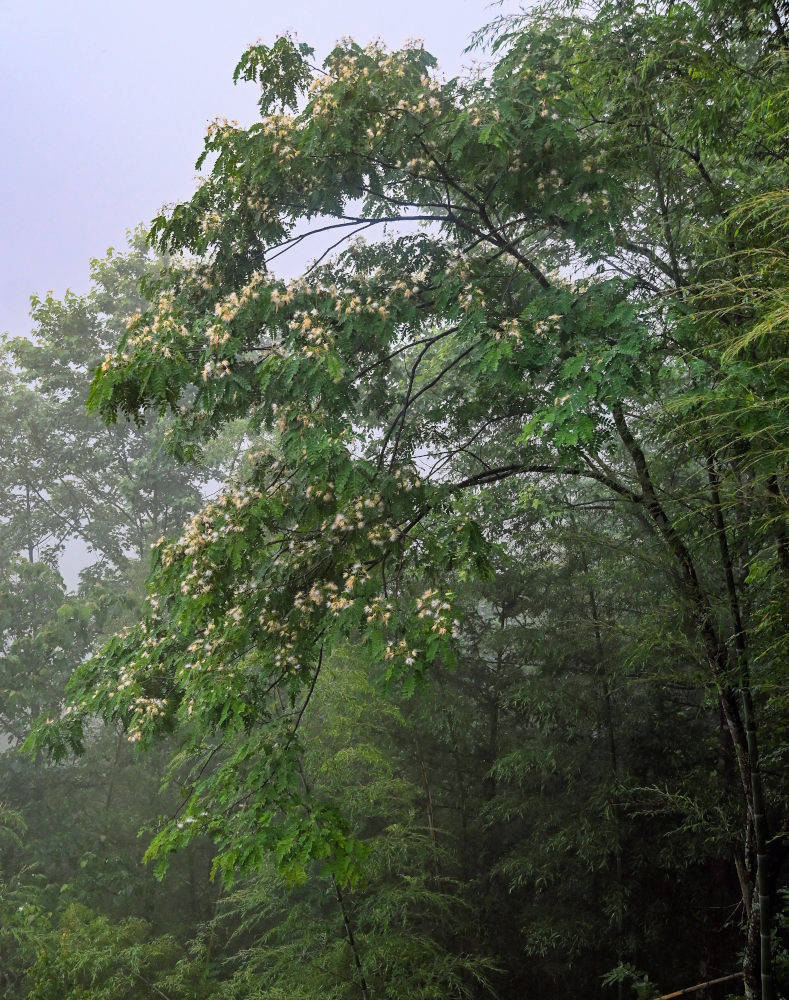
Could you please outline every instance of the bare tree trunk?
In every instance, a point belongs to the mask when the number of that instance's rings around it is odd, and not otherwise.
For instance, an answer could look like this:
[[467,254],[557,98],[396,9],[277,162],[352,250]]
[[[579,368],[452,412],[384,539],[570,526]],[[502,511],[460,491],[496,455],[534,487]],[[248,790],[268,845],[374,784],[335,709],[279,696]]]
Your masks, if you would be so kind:
[[708,476],[710,484],[713,514],[735,632],[734,643],[740,678],[740,696],[746,740],[756,854],[756,888],[748,930],[749,946],[752,926],[758,920],[759,934],[759,963],[762,1000],[773,1000],[774,988],[772,973],[770,896],[769,873],[769,838],[764,791],[760,763],[754,709],[751,690],[745,630],[719,491],[719,477],[711,456],[708,460]]
[[[740,711],[729,681],[730,659],[726,644],[719,635],[708,597],[703,589],[690,552],[663,508],[654,486],[644,452],[628,427],[621,402],[612,405],[614,423],[633,464],[642,493],[636,502],[642,504],[673,556],[701,638],[713,677],[718,685],[720,702],[732,740],[747,807],[745,861],[749,864],[752,854],[749,843],[753,838],[756,855],[756,885],[747,931],[746,959],[743,971],[747,991],[764,1000],[774,1000],[774,988],[771,970],[771,925],[769,900],[768,841],[763,784],[760,771],[755,717],[750,687],[745,634],[719,495],[717,474],[711,459],[708,463],[712,510],[729,600],[734,633],[732,637],[740,681],[739,699]],[[756,920],[759,928],[759,959],[756,968],[748,956],[753,955],[752,929]]]
[[[605,656],[596,593],[590,581],[590,571],[585,549],[581,544],[579,549],[587,596],[594,632],[597,663],[596,673],[600,681],[603,707],[604,723],[608,739],[609,762],[612,785],[618,781],[618,759],[610,690],[605,664]],[[621,844],[621,818],[619,806],[616,801],[612,801],[611,806],[614,823],[614,847],[616,884],[619,897],[617,901],[616,926],[618,960],[621,965],[624,961],[624,889],[623,860]],[[619,980],[617,990],[618,1000],[622,1000],[624,993],[624,982]]]
[[335,890],[335,895],[342,914],[343,922],[346,935],[353,957],[359,978],[359,987],[363,1000],[369,1000],[370,994],[363,968],[359,951],[357,946],[350,919],[341,889],[333,874],[332,883]]
[[415,741],[417,753],[425,794],[426,810],[429,832],[434,849],[437,847],[437,842],[434,815],[432,792],[429,775],[423,753],[420,739],[417,734]]
[[28,559],[29,563],[35,562],[34,553],[34,549],[32,529],[32,514],[31,491],[29,483],[26,483],[25,487],[26,503],[27,527],[28,538],[27,541]]

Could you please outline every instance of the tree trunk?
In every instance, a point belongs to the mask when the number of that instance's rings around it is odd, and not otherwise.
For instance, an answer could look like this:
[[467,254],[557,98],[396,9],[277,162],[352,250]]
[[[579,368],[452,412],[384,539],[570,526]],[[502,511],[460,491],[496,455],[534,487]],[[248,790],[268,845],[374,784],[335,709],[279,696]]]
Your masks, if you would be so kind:
[[719,490],[719,477],[712,457],[708,461],[708,476],[710,484],[713,513],[734,628],[734,646],[740,678],[740,698],[745,732],[753,814],[753,825],[756,853],[756,887],[748,931],[750,945],[751,925],[758,920],[759,934],[759,963],[762,1000],[773,1000],[774,992],[772,973],[770,893],[769,876],[769,835],[757,737],[755,714],[751,691],[746,636]]
[[[690,604],[713,677],[718,685],[719,697],[734,748],[747,807],[746,828],[746,865],[753,854],[748,841],[755,841],[756,864],[754,897],[746,935],[746,958],[743,972],[747,991],[755,989],[754,997],[773,1000],[774,990],[771,969],[771,927],[769,897],[768,840],[763,784],[759,764],[756,724],[750,687],[745,633],[719,494],[717,473],[712,459],[708,459],[708,474],[711,491],[711,505],[732,619],[733,634],[731,639],[739,674],[739,706],[730,686],[730,659],[726,644],[718,633],[710,601],[702,586],[690,552],[669,518],[656,492],[644,453],[627,424],[621,403],[613,403],[612,413],[618,433],[632,461],[641,490],[638,500],[644,507],[675,560],[684,592]],[[759,947],[753,942],[754,926],[758,928]],[[759,955],[754,967],[754,947]]]

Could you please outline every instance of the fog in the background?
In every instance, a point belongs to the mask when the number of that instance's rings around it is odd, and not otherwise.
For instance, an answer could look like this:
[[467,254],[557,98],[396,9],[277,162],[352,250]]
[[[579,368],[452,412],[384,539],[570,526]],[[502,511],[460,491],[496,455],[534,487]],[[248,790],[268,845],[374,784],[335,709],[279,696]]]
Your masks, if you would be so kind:
[[89,258],[103,256],[108,246],[123,247],[126,229],[150,220],[163,204],[187,198],[194,186],[194,169],[207,122],[219,115],[250,122],[256,111],[256,87],[232,84],[232,70],[245,47],[256,40],[271,41],[287,30],[312,45],[321,61],[337,39],[348,34],[363,43],[378,37],[394,48],[410,37],[422,37],[448,74],[456,73],[473,58],[462,54],[472,32],[497,16],[501,9],[482,0],[405,0],[379,4],[358,0],[294,0],[282,5],[251,0],[139,0],[134,4],[89,0],[4,0],[0,36],[0,117],[4,152],[0,174],[0,230],[3,244],[0,266],[0,330],[23,335],[29,328],[30,294],[87,292]]
[[[243,50],[258,39],[271,43],[279,33],[292,32],[315,48],[316,59],[321,62],[339,38],[350,35],[363,44],[378,37],[394,48],[411,38],[422,38],[448,75],[458,73],[475,58],[464,52],[474,31],[500,14],[501,6],[483,0],[405,1],[383,4],[354,0],[320,3],[315,0],[292,0],[283,6],[251,0],[227,0],[222,5],[204,0],[140,0],[133,4],[80,0],[69,2],[4,0],[0,38],[0,118],[4,152],[0,174],[0,331],[22,336],[30,330],[30,295],[89,290],[89,259],[103,256],[109,246],[124,247],[127,229],[150,221],[164,204],[188,198],[194,187],[195,169],[207,123],[218,115],[248,123],[257,115],[257,88],[250,84],[232,85],[232,72]],[[60,564],[68,585],[76,586],[79,570],[93,560],[82,542],[71,541]],[[503,9],[518,9],[513,1]]]

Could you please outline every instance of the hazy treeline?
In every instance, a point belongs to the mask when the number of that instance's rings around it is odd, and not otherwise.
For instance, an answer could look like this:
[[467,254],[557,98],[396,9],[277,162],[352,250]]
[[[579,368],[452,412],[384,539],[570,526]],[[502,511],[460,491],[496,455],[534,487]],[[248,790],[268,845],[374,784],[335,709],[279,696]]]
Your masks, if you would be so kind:
[[[0,727],[0,979],[4,998],[354,998],[650,998],[717,979],[706,996],[782,997],[789,988],[787,893],[787,409],[786,405],[788,12],[784,4],[686,3],[564,5],[497,20],[478,37],[490,67],[474,79],[444,80],[423,48],[341,43],[319,68],[309,47],[286,37],[246,51],[235,77],[259,85],[261,119],[247,129],[217,121],[206,139],[207,176],[194,195],[94,265],[91,293],[33,300],[31,337],[3,342],[0,402]],[[279,274],[278,255],[307,242],[318,259],[293,280]],[[60,573],[77,552],[86,554],[77,585],[67,587]]]

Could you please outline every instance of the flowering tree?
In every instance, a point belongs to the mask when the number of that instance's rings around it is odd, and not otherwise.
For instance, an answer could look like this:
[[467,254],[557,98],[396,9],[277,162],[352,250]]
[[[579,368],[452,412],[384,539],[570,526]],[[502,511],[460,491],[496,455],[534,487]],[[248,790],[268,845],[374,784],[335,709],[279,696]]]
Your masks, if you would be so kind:
[[[188,523],[180,539],[158,543],[146,617],[75,675],[65,719],[45,737],[57,753],[80,741],[84,718],[97,714],[122,720],[131,739],[144,743],[173,728],[185,735],[176,764],[187,791],[182,812],[155,837],[150,853],[162,858],[200,831],[218,842],[217,865],[227,879],[259,865],[263,853],[273,849],[284,874],[297,879],[310,859],[321,858],[339,883],[354,879],[360,854],[331,803],[309,797],[297,733],[327,654],[344,636],[360,637],[387,680],[412,688],[437,660],[451,663],[456,629],[450,580],[487,570],[490,545],[508,545],[508,510],[495,507],[495,483],[516,479],[533,492],[544,480],[589,484],[591,500],[626,508],[648,528],[682,605],[680,625],[720,706],[741,778],[744,828],[739,871],[749,921],[747,983],[754,988],[760,927],[765,997],[770,990],[766,820],[751,689],[744,583],[734,570],[748,543],[727,521],[729,498],[743,486],[737,451],[707,435],[697,394],[713,385],[721,364],[713,319],[692,312],[701,284],[727,276],[737,239],[724,224],[746,185],[780,186],[783,166],[758,143],[758,110],[784,69],[771,55],[779,41],[769,10],[734,32],[689,4],[627,9],[603,4],[593,19],[568,10],[499,26],[491,72],[472,81],[442,80],[430,55],[417,45],[395,52],[343,42],[318,69],[308,48],[286,38],[245,52],[235,76],[261,85],[261,120],[247,129],[221,121],[210,127],[204,155],[214,166],[191,200],[154,222],[152,240],[173,256],[151,309],[133,318],[117,353],[108,355],[95,380],[90,404],[109,420],[157,405],[174,413],[174,453],[187,457],[236,417],[249,418],[249,446],[240,476]],[[276,277],[277,257],[313,238],[318,257],[295,281]],[[751,480],[752,503],[762,502],[761,480]],[[698,420],[693,438],[685,431],[688,411]]]

